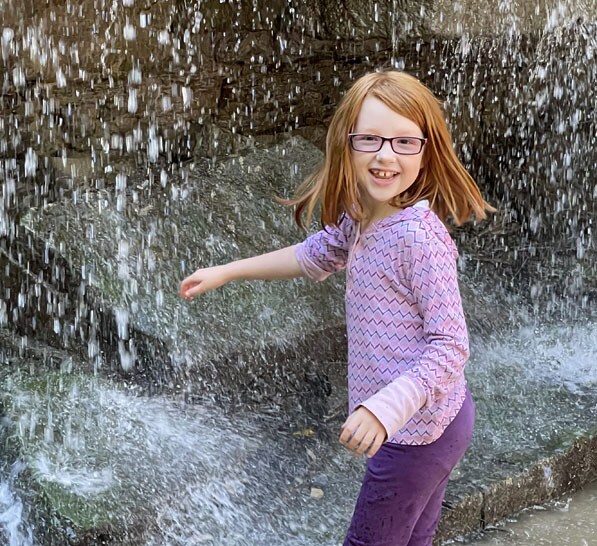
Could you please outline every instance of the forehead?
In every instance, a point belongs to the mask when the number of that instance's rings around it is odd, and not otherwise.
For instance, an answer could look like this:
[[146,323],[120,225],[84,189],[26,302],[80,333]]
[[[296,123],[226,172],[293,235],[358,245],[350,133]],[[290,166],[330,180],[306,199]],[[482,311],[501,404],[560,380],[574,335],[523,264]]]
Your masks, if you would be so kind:
[[390,108],[380,100],[374,97],[369,96],[364,99],[355,124],[354,132],[376,134],[384,136],[422,136],[422,132],[419,126],[412,120],[403,116]]

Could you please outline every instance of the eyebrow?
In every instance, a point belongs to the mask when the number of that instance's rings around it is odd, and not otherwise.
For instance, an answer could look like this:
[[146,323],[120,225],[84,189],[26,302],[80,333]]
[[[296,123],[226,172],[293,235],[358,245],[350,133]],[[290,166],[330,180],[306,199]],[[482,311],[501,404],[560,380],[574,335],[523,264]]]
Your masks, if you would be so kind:
[[[418,134],[413,134],[409,132],[404,132],[395,134],[394,136],[384,135],[378,132],[372,131],[357,131],[355,130],[350,132],[352,134],[369,135],[376,136],[380,136],[388,138],[404,137],[423,138],[427,138],[423,134],[417,135]],[[421,131],[418,132],[422,133]]]

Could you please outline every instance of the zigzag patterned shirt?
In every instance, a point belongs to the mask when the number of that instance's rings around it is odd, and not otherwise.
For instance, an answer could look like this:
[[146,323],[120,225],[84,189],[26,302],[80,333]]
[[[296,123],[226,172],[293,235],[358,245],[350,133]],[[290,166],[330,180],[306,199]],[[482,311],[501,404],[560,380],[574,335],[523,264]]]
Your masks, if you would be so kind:
[[[322,280],[336,271],[346,269],[346,321],[348,341],[348,369],[349,413],[361,404],[371,410],[385,427],[391,443],[423,446],[439,438],[461,408],[467,389],[463,371],[469,353],[468,336],[457,279],[457,250],[443,223],[429,208],[425,200],[414,205],[372,224],[361,234],[359,225],[345,214],[338,227],[329,227],[311,236],[294,248],[304,274],[316,280]],[[415,404],[404,420],[400,421],[400,411],[414,400]]]

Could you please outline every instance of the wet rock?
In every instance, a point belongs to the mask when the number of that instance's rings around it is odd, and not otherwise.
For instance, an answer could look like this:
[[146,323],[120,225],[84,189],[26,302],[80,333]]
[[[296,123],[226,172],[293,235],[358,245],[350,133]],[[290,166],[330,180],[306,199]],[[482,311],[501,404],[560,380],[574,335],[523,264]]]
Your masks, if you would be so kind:
[[327,475],[323,474],[316,474],[312,479],[312,484],[314,488],[316,488],[325,489],[327,486],[329,482],[329,478]]
[[[3,362],[3,382],[6,442],[3,458],[26,458],[30,467],[20,475],[27,495],[37,490],[37,529],[48,544],[135,544],[146,531],[161,546],[166,532],[186,545],[208,540],[232,545],[238,537],[223,536],[222,519],[255,534],[253,543],[261,545],[267,532],[277,546],[289,505],[308,521],[291,529],[296,534],[335,529],[338,541],[358,488],[362,466],[346,458],[335,440],[344,411],[344,342],[340,284],[235,287],[188,307],[175,297],[177,282],[199,262],[209,264],[295,241],[301,236],[272,204],[272,195],[288,195],[302,175],[322,157],[318,149],[298,140],[289,145],[276,133],[291,132],[322,146],[326,124],[345,88],[363,72],[393,65],[418,75],[444,100],[459,153],[499,211],[494,222],[458,232],[465,304],[475,343],[469,374],[479,413],[475,444],[451,482],[438,540],[482,527],[530,503],[544,502],[594,477],[594,358],[585,340],[594,338],[594,327],[578,320],[595,300],[594,183],[595,7],[567,2],[416,2],[410,14],[403,13],[404,2],[271,2],[202,2],[200,11],[190,2],[45,4],[9,1],[0,6],[3,22],[0,65],[5,76],[0,107],[1,148],[0,265],[0,323],[19,335],[19,356],[36,341],[67,348],[80,356],[74,362],[47,351],[43,373],[61,370],[62,376],[27,377],[40,369],[28,359],[23,371]],[[167,400],[168,418],[153,404],[132,400],[104,409],[118,414],[107,430],[97,424],[98,391],[122,402],[105,377],[142,386],[143,393],[165,393],[226,410],[260,407],[256,418],[269,424],[256,432],[248,419],[246,437],[207,410],[208,432],[199,434]],[[145,501],[132,501],[123,492],[119,525],[106,529],[103,511],[72,497],[75,480],[89,475],[88,460],[102,470],[112,471]],[[144,441],[147,415],[173,429],[184,421],[183,432],[175,438],[184,456],[175,475],[158,474],[181,453],[169,450],[172,436],[150,427],[163,446]],[[60,458],[71,419],[87,425],[87,451],[72,454],[73,468]],[[554,329],[551,341],[532,325],[532,315],[573,319],[577,329]],[[219,428],[227,430],[222,447],[232,438],[249,444],[246,460],[208,445]],[[204,479],[215,460],[225,474],[212,492]],[[91,407],[79,407],[57,384],[83,391]],[[289,471],[300,486],[283,501],[260,486],[286,492]],[[315,438],[285,437],[282,431],[307,430],[323,417]],[[52,518],[58,508],[66,535],[53,536]],[[315,504],[305,493],[304,483],[326,492]],[[329,485],[308,476],[315,466],[329,478]],[[205,516],[212,533],[194,527]],[[72,369],[92,374],[72,382]],[[143,502],[156,496],[160,506],[149,509]],[[98,437],[112,450],[94,449]],[[259,506],[258,517],[241,507]],[[148,452],[156,459],[144,468]],[[520,340],[505,335],[521,331]]]
[[323,498],[324,494],[324,492],[321,488],[312,487],[310,493],[310,497],[314,499],[319,499]]
[[[188,169],[183,177],[162,172],[158,179],[120,172],[109,173],[115,185],[63,200],[40,210],[31,210],[22,223],[28,230],[28,268],[45,281],[28,292],[29,304],[19,307],[17,300],[11,309],[24,331],[44,336],[45,324],[52,325],[48,340],[58,336],[68,345],[80,342],[98,369],[112,370],[145,386],[151,393],[163,390],[180,393],[188,399],[210,396],[229,401],[279,401],[287,393],[301,393],[306,410],[320,414],[326,411],[324,400],[330,394],[329,371],[316,366],[308,341],[316,337],[322,352],[316,356],[332,360],[344,344],[341,279],[319,285],[305,281],[282,283],[237,283],[189,303],[180,299],[176,290],[181,279],[196,268],[223,262],[292,244],[305,238],[292,224],[291,213],[274,202],[276,195],[288,195],[299,179],[321,159],[320,151],[297,137],[270,149],[248,151],[208,171]],[[42,312],[34,324],[28,320],[27,310],[37,308],[39,299],[60,301],[45,320]],[[44,256],[48,264],[36,262],[33,255]],[[34,278],[17,282],[35,286]]]

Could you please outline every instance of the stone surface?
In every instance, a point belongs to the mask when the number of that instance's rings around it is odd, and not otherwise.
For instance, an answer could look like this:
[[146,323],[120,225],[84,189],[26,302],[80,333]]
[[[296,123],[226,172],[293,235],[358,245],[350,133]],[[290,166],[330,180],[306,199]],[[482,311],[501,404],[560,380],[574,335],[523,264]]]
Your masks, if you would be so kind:
[[[341,2],[351,10],[338,10],[339,2],[304,2],[293,12],[286,1],[236,3],[204,2],[201,19],[183,2],[22,2],[8,1],[0,5],[4,26],[0,64],[5,75],[0,103],[2,205],[0,209],[1,324],[17,329],[22,350],[36,339],[76,353],[79,368],[101,376],[112,396],[121,396],[122,381],[139,386],[143,392],[217,406],[236,419],[251,407],[261,424],[249,430],[263,444],[248,449],[246,484],[274,482],[287,491],[279,461],[293,469],[289,497],[275,500],[269,531],[275,537],[289,508],[304,516],[298,528],[318,544],[340,539],[363,468],[341,451],[335,439],[345,411],[341,285],[232,288],[202,304],[186,307],[175,298],[177,281],[200,260],[210,263],[297,240],[299,233],[279,218],[290,215],[270,205],[274,194],[286,195],[321,155],[302,140],[287,145],[275,133],[293,132],[322,147],[326,124],[345,88],[363,72],[395,64],[418,76],[445,101],[458,152],[500,211],[493,224],[459,232],[467,313],[479,355],[468,368],[479,411],[477,442],[453,478],[438,540],[478,529],[529,504],[548,500],[595,478],[594,350],[585,341],[595,338],[592,325],[552,330],[557,341],[543,339],[541,331],[523,331],[541,304],[546,317],[570,316],[570,305],[588,308],[597,294],[592,225],[594,221],[594,91],[597,74],[594,61],[595,4],[590,2],[417,2],[411,19],[392,9],[404,2]],[[212,533],[190,535],[198,514],[182,500],[203,490],[191,478],[181,491],[175,478],[160,476],[162,506],[180,506],[177,523],[159,511],[164,528],[192,543],[224,540],[216,523]],[[132,546],[157,518],[153,508],[108,530],[78,522],[77,544],[117,543]],[[125,450],[142,446],[172,460],[172,452],[141,442],[115,446],[113,471],[129,484],[155,472]],[[144,430],[142,415],[161,416],[151,401],[127,400],[120,407],[119,421],[138,433]],[[47,530],[53,508],[76,520],[62,491],[49,489],[38,497],[38,519]],[[231,520],[255,531],[255,513],[242,513],[243,502],[234,499]],[[328,475],[324,497],[313,503],[308,486]],[[2,375],[7,387],[32,372],[29,354],[12,379]],[[17,396],[5,404],[13,410],[12,435],[24,413]],[[558,341],[572,338],[581,351],[563,355]],[[220,506],[205,498],[202,511],[217,520]],[[255,156],[249,148],[262,142],[282,144]],[[37,398],[42,424],[52,400]],[[61,369],[63,360],[47,357],[45,364]],[[54,539],[50,529],[47,543],[64,545],[64,535]],[[515,349],[501,356],[496,340]],[[174,423],[183,417],[166,400]],[[22,436],[25,457],[35,443]],[[100,450],[90,449],[86,455],[106,459]],[[96,392],[83,386],[93,407]],[[106,432],[89,427],[90,439]],[[236,156],[221,163],[204,159]],[[281,452],[270,453],[274,439]],[[283,459],[286,448],[296,459]],[[38,437],[35,449],[46,449]]]
[[[237,12],[230,3],[202,3],[203,13],[178,6],[174,1],[115,8],[106,4],[99,10],[89,0],[76,7],[59,2],[36,9],[16,10],[10,1],[2,5],[4,20],[14,37],[5,41],[2,59],[7,71],[23,76],[7,82],[3,111],[26,111],[29,128],[22,136],[22,146],[32,145],[45,153],[60,153],[63,147],[79,150],[100,150],[119,138],[125,141],[137,126],[143,137],[132,148],[142,150],[150,128],[172,143],[159,152],[186,156],[199,139],[203,125],[212,123],[233,134],[253,135],[300,129],[305,134],[324,126],[346,87],[362,73],[394,63],[423,77],[441,97],[453,83],[444,81],[443,59],[460,60],[460,74],[475,60],[485,65],[498,54],[493,48],[518,50],[517,39],[530,39],[532,49],[542,44],[536,29],[554,32],[558,24],[586,27],[589,34],[595,8],[583,7],[583,22],[574,24],[573,11],[566,3],[521,2],[496,5],[473,1],[453,3],[424,1],[340,2],[301,2],[302,7],[290,8],[284,2],[239,4]],[[475,101],[474,112],[485,114],[475,103],[491,104],[491,86],[465,90]],[[135,27],[135,40],[126,40],[124,28]],[[467,124],[461,130],[477,135],[482,128]],[[479,48],[477,58],[466,60],[467,50]],[[521,56],[513,61],[532,63],[536,56]]]
[[[70,346],[80,344],[98,368],[102,367],[145,384],[150,391],[171,390],[191,398],[209,395],[229,401],[278,399],[287,392],[301,391],[305,382],[325,391],[325,374],[318,370],[309,346],[318,338],[319,354],[332,360],[345,343],[340,305],[343,283],[339,280],[319,285],[307,282],[234,284],[189,304],[180,300],[176,289],[183,277],[198,268],[297,243],[305,237],[292,224],[290,211],[275,203],[275,197],[284,195],[321,157],[321,153],[306,141],[295,139],[269,149],[252,151],[204,172],[199,164],[183,178],[156,173],[159,179],[137,178],[138,174],[110,173],[102,190],[82,190],[79,183],[58,203],[30,211],[21,224],[29,230],[19,251],[31,270],[43,270],[27,279],[13,273],[14,293],[7,312],[23,331]],[[18,304],[18,293],[26,291],[27,305]],[[45,293],[50,284],[55,292]],[[268,348],[267,359],[261,352]],[[31,309],[36,316],[31,322]]]
[[[40,508],[54,515],[54,534],[63,538],[54,544],[92,545],[103,537],[114,545],[159,545],[167,537],[178,536],[181,544],[200,535],[207,544],[239,544],[250,536],[267,546],[277,546],[281,537],[291,546],[331,545],[340,542],[359,486],[364,463],[347,453],[337,440],[337,431],[344,418],[342,412],[304,422],[297,411],[240,410],[225,415],[212,405],[182,404],[164,396],[144,397],[136,388],[92,375],[90,364],[66,353],[32,342],[19,351],[10,336],[2,338],[2,437],[11,439],[12,451],[4,451],[4,457],[18,455],[26,464],[27,499],[34,495]],[[471,450],[452,476],[436,543],[478,531],[527,506],[546,502],[576,489],[597,477],[594,379],[574,377],[584,394],[556,385],[530,381],[513,372],[512,382],[525,387],[525,398],[508,398],[509,414],[499,404],[507,399],[487,385],[492,371],[479,368],[496,357],[490,352],[481,359],[475,357],[469,364],[469,378],[478,406],[477,429]],[[558,390],[560,400],[552,412],[562,414],[559,419],[544,415],[555,435],[546,440],[542,426],[537,424],[537,412],[546,413],[539,400],[551,399]],[[345,405],[345,388],[338,377],[330,395],[330,406]],[[477,356],[488,343],[477,339],[472,350]],[[561,424],[568,421],[576,424],[575,434]],[[312,497],[313,489],[324,490],[324,496]],[[508,423],[496,431],[496,418]],[[229,535],[231,528],[241,531],[239,536]],[[296,393],[289,396],[292,403],[300,400]],[[498,434],[502,441],[488,441]]]
[[[7,186],[0,213],[0,233],[9,233],[12,219],[25,209],[52,201],[64,190],[56,179],[65,173],[56,160],[82,159],[87,170],[98,178],[127,158],[146,168],[204,157],[216,158],[238,154],[249,139],[293,132],[322,147],[328,121],[346,88],[362,73],[394,64],[421,78],[444,102],[458,153],[499,213],[488,241],[497,249],[491,258],[483,257],[485,264],[498,263],[532,299],[553,292],[584,308],[596,296],[595,242],[590,228],[595,212],[592,176],[597,150],[590,142],[595,130],[593,96],[597,75],[594,59],[595,5],[569,2],[494,2],[420,3],[408,13],[431,13],[427,31],[415,26],[393,37],[381,31],[388,14],[402,12],[403,2],[393,1],[391,10],[382,9],[384,2],[363,2],[345,15],[357,22],[344,27],[356,29],[378,5],[380,15],[369,36],[338,40],[317,13],[327,14],[342,27],[337,3],[306,3],[293,12],[284,2],[258,4],[256,12],[251,4],[212,3],[202,4],[205,14],[200,18],[191,6],[168,3],[93,6],[89,0],[75,7],[63,2],[16,10],[11,1],[2,5],[6,18],[2,57],[6,75],[0,108],[1,142],[7,161],[3,171]],[[539,256],[546,241],[557,250],[558,263],[549,268]],[[127,24],[138,28],[135,40],[125,39]],[[555,211],[549,221],[545,211]]]
[[594,19],[597,14],[597,5],[592,2],[582,1],[567,2],[559,0],[549,0],[541,2],[534,0],[526,0],[514,1],[490,0],[483,2],[476,0],[460,0],[456,2],[448,0],[435,0],[433,8],[433,15],[430,25],[431,32],[440,35],[498,35],[503,34],[522,35],[544,30],[547,27],[554,27],[575,17],[580,20]]
[[[238,156],[215,166],[197,163],[192,171],[138,176],[125,165],[105,175],[101,190],[65,191],[62,200],[23,216],[18,238],[4,250],[2,266],[10,268],[10,275],[3,278],[4,316],[23,335],[75,351],[78,370],[99,375],[109,398],[120,400],[117,420],[134,437],[111,451],[115,461],[108,466],[127,483],[139,481],[170,452],[146,443],[158,458],[145,465],[133,457],[146,426],[140,416],[148,412],[159,420],[160,404],[191,402],[188,412],[220,410],[222,416],[210,419],[215,429],[227,431],[230,424],[242,420],[252,443],[247,469],[258,459],[276,465],[270,434],[274,434],[281,453],[293,453],[285,468],[293,468],[292,490],[281,484],[280,513],[301,514],[314,542],[339,540],[357,492],[363,466],[337,443],[337,433],[346,415],[342,283],[259,283],[234,286],[188,305],[177,298],[176,287],[182,275],[200,263],[210,264],[298,241],[303,236],[291,225],[290,212],[274,205],[273,194],[284,195],[308,167],[321,159],[319,150],[297,137],[268,148],[246,149]],[[487,285],[469,283],[466,267],[462,277],[466,314],[471,317],[472,355],[467,371],[479,416],[473,447],[452,478],[439,539],[477,530],[531,503],[543,502],[582,485],[594,477],[595,461],[590,452],[595,424],[594,323],[535,326],[516,295],[488,292]],[[12,392],[13,422],[31,422],[14,401],[31,399],[23,395],[23,371],[7,377],[4,392]],[[181,492],[169,484],[160,495],[162,505],[175,506],[182,521],[193,522],[196,510],[180,501]],[[144,521],[121,516],[111,533],[127,545]],[[89,521],[73,513],[57,493],[47,496],[71,520],[79,518],[80,536],[93,537],[107,528],[84,530]],[[97,406],[92,378],[83,375],[78,391],[81,405]],[[268,469],[260,465],[245,476],[250,483],[273,483]],[[84,460],[107,460],[104,452],[88,442],[88,454],[71,460],[76,467]],[[321,484],[322,474],[328,478],[316,512],[312,512],[310,488]],[[100,438],[98,415],[81,408],[78,413],[89,416],[87,434]],[[54,398],[37,397],[40,428]],[[133,386],[154,398],[128,399]],[[155,520],[155,506],[149,506],[140,511]],[[251,511],[241,518],[250,527],[255,515]],[[52,359],[55,368],[64,369],[64,359]],[[55,421],[68,419],[68,413],[57,412]],[[238,499],[234,500],[236,514],[245,503]],[[215,524],[215,536],[228,524]],[[467,261],[466,248],[461,248],[464,265]],[[172,408],[171,423],[180,410]]]

